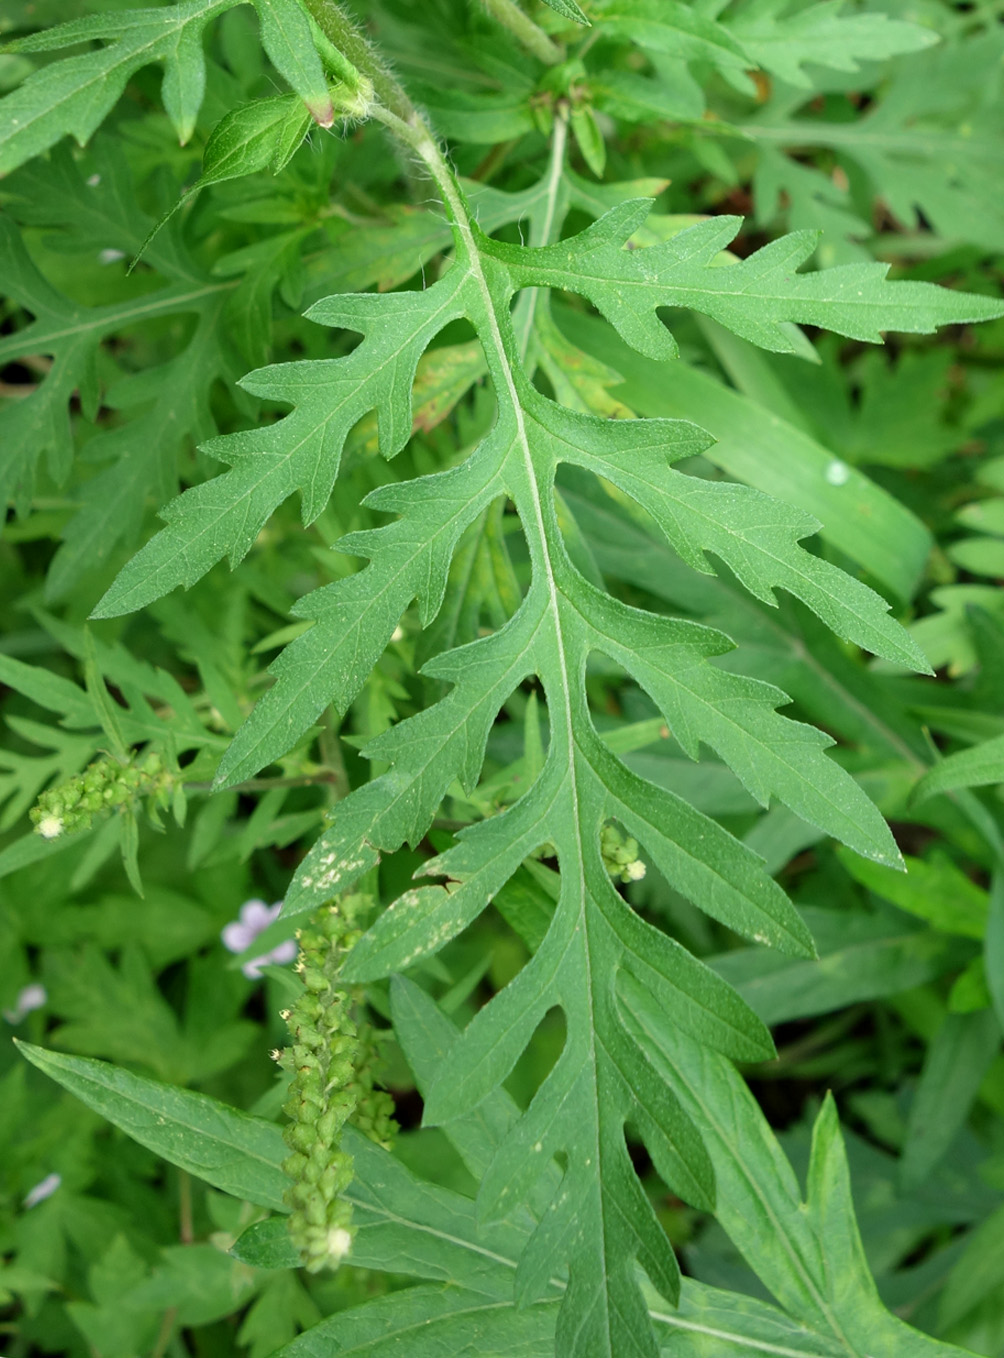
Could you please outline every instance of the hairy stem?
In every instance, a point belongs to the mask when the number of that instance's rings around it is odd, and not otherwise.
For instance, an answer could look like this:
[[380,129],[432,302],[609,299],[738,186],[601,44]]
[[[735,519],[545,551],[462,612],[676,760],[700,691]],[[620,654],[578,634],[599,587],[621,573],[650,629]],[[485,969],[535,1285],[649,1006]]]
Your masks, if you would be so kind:
[[508,29],[524,47],[546,65],[556,65],[564,59],[564,50],[521,10],[515,0],[484,0],[486,10],[496,21]]
[[304,7],[316,23],[326,39],[363,74],[370,80],[378,97],[385,106],[400,118],[405,119],[415,116],[415,109],[404,90],[380,55],[366,38],[355,21],[336,0],[300,0]]

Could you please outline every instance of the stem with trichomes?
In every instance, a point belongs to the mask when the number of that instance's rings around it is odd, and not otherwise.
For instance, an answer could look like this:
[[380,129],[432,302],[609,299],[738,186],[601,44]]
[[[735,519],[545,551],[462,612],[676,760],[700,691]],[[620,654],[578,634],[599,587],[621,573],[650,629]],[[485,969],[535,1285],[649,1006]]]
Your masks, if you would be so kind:
[[406,93],[381,56],[360,30],[355,21],[336,0],[300,0],[324,36],[342,56],[369,79],[378,98],[384,106],[403,120],[415,115],[416,111]]

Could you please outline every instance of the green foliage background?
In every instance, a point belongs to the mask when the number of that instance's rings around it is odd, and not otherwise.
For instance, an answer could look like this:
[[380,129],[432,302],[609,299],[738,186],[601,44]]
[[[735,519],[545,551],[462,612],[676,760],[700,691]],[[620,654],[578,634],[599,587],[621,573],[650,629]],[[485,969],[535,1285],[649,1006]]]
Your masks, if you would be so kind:
[[[13,1042],[0,1055],[0,1295],[5,1355],[438,1355],[911,1358],[1004,1354],[1004,610],[1003,29],[997,0],[546,0],[357,0],[195,0],[134,10],[117,0],[7,0],[0,31],[0,489],[10,512],[0,545],[0,679],[6,739],[0,758],[0,1008]],[[242,971],[351,889],[376,902],[373,925],[317,983],[279,963]],[[283,1215],[317,1202],[316,1246],[351,1221],[352,1248],[336,1270],[303,1270]],[[285,908],[238,956],[220,938],[253,899]],[[326,1117],[306,1104],[305,1054],[325,1047]],[[389,1139],[374,1079],[394,1096],[401,1132]]]

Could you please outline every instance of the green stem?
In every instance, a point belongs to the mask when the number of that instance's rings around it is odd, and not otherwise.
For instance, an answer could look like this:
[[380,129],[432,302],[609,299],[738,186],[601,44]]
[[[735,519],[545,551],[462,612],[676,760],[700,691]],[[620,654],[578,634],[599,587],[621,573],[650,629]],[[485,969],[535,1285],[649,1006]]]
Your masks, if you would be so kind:
[[182,1244],[187,1245],[193,1243],[195,1238],[194,1231],[192,1201],[192,1189],[191,1178],[187,1171],[179,1170],[179,1238]]
[[[548,170],[545,214],[539,224],[536,219],[532,222],[529,244],[534,247],[550,244],[555,233],[561,226],[558,209],[568,132],[568,111],[562,103],[556,109],[550,161]],[[534,288],[525,290],[518,302],[512,319],[520,357],[526,360],[535,316],[542,290]],[[532,372],[528,372],[527,376],[532,378]]]
[[151,1358],[162,1358],[166,1352],[174,1331],[177,1314],[177,1307],[170,1307],[164,1313],[161,1325],[151,1353]]
[[535,56],[546,65],[558,65],[564,58],[564,51],[532,20],[521,10],[514,0],[484,0],[486,10],[496,21],[505,27]]
[[377,95],[383,104],[400,118],[407,119],[415,115],[415,109],[404,90],[380,56],[360,30],[355,21],[336,0],[300,0],[327,40],[337,51],[370,80]]
[[369,115],[381,123],[415,152],[424,163],[435,181],[446,206],[453,220],[459,224],[467,220],[467,214],[457,184],[431,129],[418,112],[412,108],[408,115],[402,116],[389,107],[374,105]]

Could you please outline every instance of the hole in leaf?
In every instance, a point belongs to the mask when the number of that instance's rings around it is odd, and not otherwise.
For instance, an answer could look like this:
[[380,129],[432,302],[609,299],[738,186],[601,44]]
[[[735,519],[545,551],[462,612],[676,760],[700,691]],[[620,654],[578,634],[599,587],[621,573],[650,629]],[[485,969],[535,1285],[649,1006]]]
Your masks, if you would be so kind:
[[517,1061],[505,1083],[505,1087],[522,1109],[526,1108],[555,1065],[565,1045],[567,1034],[565,1015],[560,1007],[555,1006],[546,1013],[535,1031],[526,1048]]

